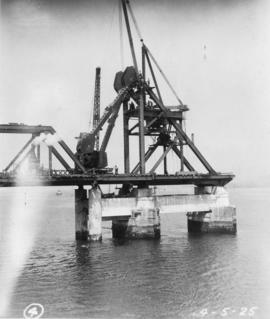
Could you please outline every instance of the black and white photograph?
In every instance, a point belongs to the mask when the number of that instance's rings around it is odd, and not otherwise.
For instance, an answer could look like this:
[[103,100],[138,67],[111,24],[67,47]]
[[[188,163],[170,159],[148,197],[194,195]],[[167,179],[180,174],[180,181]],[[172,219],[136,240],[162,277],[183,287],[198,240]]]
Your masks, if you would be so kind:
[[270,165],[270,5],[269,0],[1,0],[0,27],[0,318],[6,318],[173,319],[270,318]]

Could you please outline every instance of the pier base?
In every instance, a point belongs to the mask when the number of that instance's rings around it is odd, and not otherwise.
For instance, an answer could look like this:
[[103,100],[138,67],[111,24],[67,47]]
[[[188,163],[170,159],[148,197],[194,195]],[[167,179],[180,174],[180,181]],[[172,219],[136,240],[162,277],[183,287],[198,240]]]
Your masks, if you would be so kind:
[[[237,230],[236,221],[236,207],[228,205],[224,206],[216,206],[218,205],[210,207],[209,211],[191,212],[187,212],[188,232],[194,233],[226,233],[235,234]],[[210,188],[201,187],[196,189],[195,194],[199,196],[200,195],[211,194],[214,196],[218,196],[218,193],[223,192],[222,196],[228,196],[228,195],[225,189],[220,187]]]
[[75,222],[76,240],[80,240],[87,241],[87,240],[94,241],[100,241],[102,238],[102,216],[101,193],[98,187],[94,187],[89,191],[89,195],[87,199],[87,190],[80,187],[79,189],[75,189]]
[[79,189],[75,189],[75,232],[76,240],[88,240],[89,233],[88,228],[88,205],[87,190],[84,189],[80,187]]
[[114,238],[142,239],[156,239],[160,238],[160,221],[159,210],[156,199],[152,194],[152,190],[147,188],[148,189],[138,189],[136,196],[136,206],[131,212],[131,217],[120,219],[116,219],[112,221],[112,233]]
[[101,241],[102,239],[102,207],[101,192],[99,188],[100,187],[93,187],[89,192],[89,219],[88,223],[89,231],[89,240],[92,241]]

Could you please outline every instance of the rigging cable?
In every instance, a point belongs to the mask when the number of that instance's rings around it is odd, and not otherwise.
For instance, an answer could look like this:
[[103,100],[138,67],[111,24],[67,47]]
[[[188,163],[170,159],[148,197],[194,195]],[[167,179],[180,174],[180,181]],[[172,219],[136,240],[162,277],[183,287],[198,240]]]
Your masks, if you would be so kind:
[[[168,79],[162,70],[154,57],[146,45],[144,44],[142,35],[139,28],[137,21],[134,14],[129,0],[126,0],[127,7],[128,9],[134,25],[138,36],[144,47],[148,53],[150,57],[154,63],[164,79],[167,84],[176,98],[182,107],[184,105],[183,103],[172,86]],[[184,117],[183,122],[183,129],[186,133],[186,120]]]
[[146,45],[144,43],[144,46],[152,60],[161,74],[165,81],[180,104],[182,107],[183,105],[183,103],[173,88],[168,79],[158,64],[156,60]]
[[129,0],[126,0],[126,3],[130,14],[134,24],[137,34],[140,40],[143,42],[143,39],[138,25],[134,14],[130,5],[130,4]]
[[[162,70],[154,57],[148,48],[144,43],[143,45],[144,47],[147,51],[152,60],[161,74],[165,81],[180,104],[181,105],[183,106],[183,103],[173,88],[168,79]],[[129,0],[126,0],[127,6],[133,21],[137,34],[142,43],[143,43],[143,39],[134,14],[130,4]]]

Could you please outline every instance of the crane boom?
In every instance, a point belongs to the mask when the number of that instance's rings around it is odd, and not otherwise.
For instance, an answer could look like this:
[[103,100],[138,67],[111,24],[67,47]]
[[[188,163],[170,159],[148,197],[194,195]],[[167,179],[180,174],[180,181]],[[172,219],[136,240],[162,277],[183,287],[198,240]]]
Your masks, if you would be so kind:
[[[101,68],[99,67],[96,68],[95,82],[94,101],[93,120],[93,128],[94,130],[97,126],[100,120],[100,86],[101,72]],[[100,138],[99,130],[95,136],[94,146],[94,150],[98,151],[99,149],[99,136]]]

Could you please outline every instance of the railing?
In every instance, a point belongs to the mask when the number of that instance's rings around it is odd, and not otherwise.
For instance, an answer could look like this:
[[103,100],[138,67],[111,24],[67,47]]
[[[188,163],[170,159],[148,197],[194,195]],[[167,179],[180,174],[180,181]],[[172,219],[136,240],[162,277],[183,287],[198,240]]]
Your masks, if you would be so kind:
[[94,169],[90,169],[85,173],[79,173],[78,171],[72,170],[58,170],[54,169],[50,170],[44,169],[30,171],[26,173],[21,174],[21,173],[15,171],[5,172],[7,171],[0,172],[0,177],[1,179],[10,178],[15,178],[19,176],[26,176],[47,177],[52,177],[71,176],[75,176],[73,175],[82,176],[92,176],[108,174],[112,174],[113,170],[112,168],[98,169],[92,168]]

